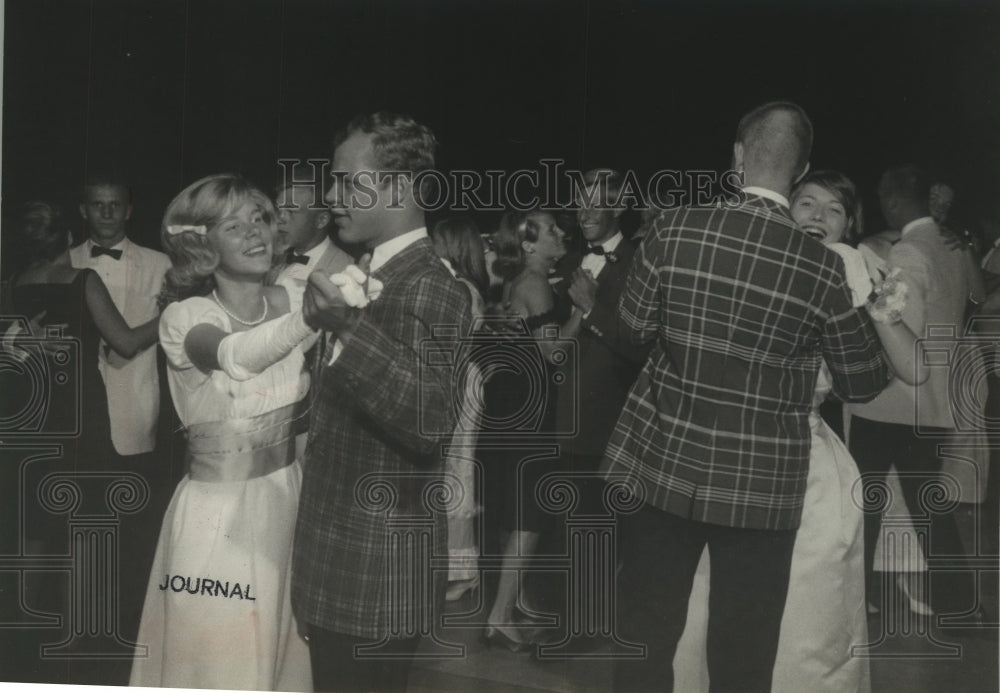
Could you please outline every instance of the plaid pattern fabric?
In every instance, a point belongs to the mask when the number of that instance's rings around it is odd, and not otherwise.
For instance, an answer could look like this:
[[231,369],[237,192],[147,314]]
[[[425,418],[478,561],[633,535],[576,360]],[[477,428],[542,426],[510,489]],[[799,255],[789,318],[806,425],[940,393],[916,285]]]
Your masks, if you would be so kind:
[[607,449],[604,469],[644,486],[645,502],[682,517],[725,526],[761,529],[788,529],[798,527],[806,482],[810,444],[809,411],[821,360],[827,361],[837,395],[850,402],[872,399],[891,378],[877,337],[866,314],[853,309],[839,255],[796,230],[785,209],[773,201],[752,195],[737,208],[682,208],[664,212],[636,255],[618,309],[635,342],[656,341],[650,356],[631,391]]
[[[408,637],[427,624],[436,601],[443,599],[445,571],[428,575],[428,552],[447,557],[447,537],[444,513],[428,510],[425,496],[443,479],[439,444],[454,431],[456,423],[454,367],[442,353],[454,353],[455,337],[432,336],[432,327],[451,325],[459,336],[468,334],[470,309],[468,292],[444,267],[426,238],[409,245],[372,275],[385,284],[380,297],[368,306],[352,337],[334,364],[324,369],[314,403],[293,552],[292,605],[299,621],[339,633],[363,638]],[[412,546],[389,546],[388,536],[397,530],[416,540]],[[427,339],[435,345],[437,358],[425,359]]]

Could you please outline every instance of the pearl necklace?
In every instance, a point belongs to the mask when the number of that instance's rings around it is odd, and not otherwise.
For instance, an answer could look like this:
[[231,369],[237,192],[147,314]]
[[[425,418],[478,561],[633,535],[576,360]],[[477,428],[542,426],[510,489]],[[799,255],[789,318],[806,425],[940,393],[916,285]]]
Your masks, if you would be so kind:
[[224,304],[218,295],[215,289],[213,289],[212,294],[213,298],[227,315],[232,319],[246,326],[255,326],[261,324],[266,318],[268,310],[268,303],[266,297],[262,295],[263,305],[263,313],[258,319],[249,321],[242,319],[230,311]]

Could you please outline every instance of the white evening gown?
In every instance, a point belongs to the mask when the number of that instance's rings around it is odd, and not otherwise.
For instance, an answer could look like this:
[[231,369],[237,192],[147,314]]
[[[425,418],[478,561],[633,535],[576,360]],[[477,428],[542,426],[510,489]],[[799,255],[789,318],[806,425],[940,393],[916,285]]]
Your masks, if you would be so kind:
[[211,299],[193,298],[168,306],[161,319],[161,342],[168,357],[170,386],[178,413],[187,430],[189,471],[179,483],[164,518],[145,601],[138,641],[148,648],[148,656],[134,659],[130,685],[192,688],[303,691],[312,690],[308,645],[299,633],[290,605],[290,557],[302,475],[300,461],[295,459],[293,422],[300,414],[309,383],[300,347],[248,382],[235,382],[221,371],[201,372],[189,362],[182,344],[189,328],[207,322],[229,331],[228,318]]
[[[870,687],[869,660],[852,656],[852,647],[867,644],[867,628],[864,581],[863,514],[852,498],[852,488],[860,474],[845,445],[821,418],[817,409],[831,387],[826,367],[819,375],[811,416],[812,444],[803,515],[793,551],[788,592],[779,640],[772,689],[776,693],[869,693]],[[707,693],[709,686],[705,647],[707,632],[709,582],[709,556],[706,548],[696,573],[685,628],[674,659],[676,693]]]

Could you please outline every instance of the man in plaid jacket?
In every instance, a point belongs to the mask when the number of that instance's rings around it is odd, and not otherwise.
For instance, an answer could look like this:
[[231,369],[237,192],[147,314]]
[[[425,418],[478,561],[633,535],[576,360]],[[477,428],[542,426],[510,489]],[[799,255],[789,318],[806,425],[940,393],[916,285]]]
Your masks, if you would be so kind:
[[363,244],[372,251],[368,288],[381,284],[381,290],[362,311],[347,306],[339,290],[321,273],[313,273],[303,302],[307,322],[329,332],[333,362],[323,368],[311,420],[293,557],[292,604],[300,624],[308,629],[315,690],[404,691],[409,667],[421,635],[427,634],[444,598],[444,573],[432,574],[425,549],[447,557],[445,516],[427,506],[441,480],[440,439],[455,429],[456,417],[452,364],[456,336],[467,334],[470,317],[469,297],[432,250],[414,182],[416,173],[433,168],[436,142],[430,130],[407,117],[380,112],[354,120],[338,138],[332,164],[336,179],[327,196],[343,242]]
[[734,168],[745,173],[744,199],[737,206],[683,207],[664,212],[643,242],[634,260],[618,309],[636,343],[654,342],[652,352],[630,393],[607,450],[604,465],[609,482],[625,481],[642,503],[636,513],[623,516],[619,527],[623,564],[619,594],[619,634],[626,640],[647,645],[646,659],[616,663],[615,690],[672,689],[672,659],[684,626],[694,573],[705,544],[711,553],[711,588],[707,652],[712,691],[769,691],[795,538],[802,511],[810,449],[809,410],[821,361],[828,363],[838,396],[851,401],[872,399],[891,377],[869,318],[853,309],[839,256],[796,229],[789,216],[787,199],[794,181],[806,172],[812,140],[812,124],[798,105],[773,102],[753,110],[740,121],[734,148]]

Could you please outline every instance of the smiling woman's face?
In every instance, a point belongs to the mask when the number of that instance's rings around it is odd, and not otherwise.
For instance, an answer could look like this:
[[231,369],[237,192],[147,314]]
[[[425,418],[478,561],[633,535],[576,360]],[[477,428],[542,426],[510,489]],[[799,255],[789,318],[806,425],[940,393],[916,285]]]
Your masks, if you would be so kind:
[[794,197],[791,204],[791,215],[793,220],[801,230],[827,245],[841,241],[845,235],[851,222],[844,205],[834,192],[814,183],[806,183]]
[[271,266],[273,238],[270,225],[265,221],[263,212],[256,202],[249,200],[224,219],[209,232],[209,238],[213,246],[220,256],[219,269],[230,275],[259,275],[267,272]]

